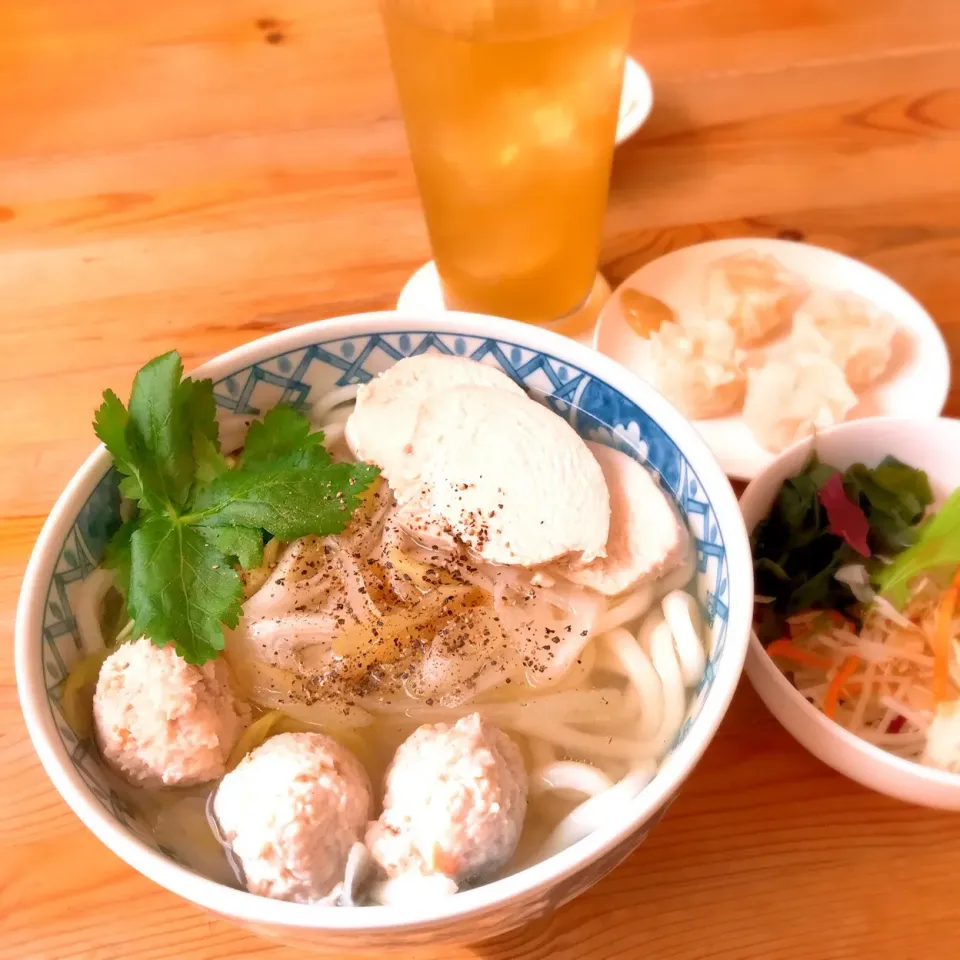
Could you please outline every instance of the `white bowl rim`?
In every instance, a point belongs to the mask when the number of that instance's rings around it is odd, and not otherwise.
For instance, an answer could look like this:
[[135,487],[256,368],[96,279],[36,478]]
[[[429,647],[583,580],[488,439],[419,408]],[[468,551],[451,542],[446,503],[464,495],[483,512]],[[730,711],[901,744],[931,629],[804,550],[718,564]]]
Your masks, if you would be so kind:
[[150,848],[114,820],[94,798],[64,754],[47,701],[34,639],[41,635],[44,593],[65,535],[76,520],[76,510],[106,473],[111,459],[101,444],[85,461],[59,497],[41,531],[26,570],[17,609],[15,633],[15,664],[19,697],[31,740],[51,781],[80,819],[108,848],[149,879],[202,907],[248,922],[289,926],[302,929],[374,931],[422,929],[449,920],[462,921],[525,894],[552,888],[616,847],[672,799],[711,741],[729,705],[743,669],[752,615],[752,569],[748,539],[735,495],[718,463],[692,426],[654,389],[611,359],[558,334],[509,320],[456,312],[430,317],[397,311],[377,311],[315,321],[262,337],[213,358],[190,373],[216,380],[275,355],[340,337],[419,330],[504,340],[566,360],[632,399],[658,424],[694,466],[702,487],[710,492],[710,502],[722,532],[729,571],[743,569],[747,578],[730,576],[730,599],[725,652],[717,666],[712,690],[686,736],[634,802],[630,817],[603,827],[571,847],[522,871],[442,900],[413,916],[408,907],[372,906],[357,910],[317,910],[315,906],[269,899],[217,883],[176,864]]
[[[765,702],[766,698],[753,681],[751,670],[756,669],[770,677],[782,695],[800,707],[804,718],[827,735],[838,739],[848,747],[856,751],[865,761],[886,767],[903,777],[919,782],[960,791],[960,774],[926,766],[911,760],[897,756],[859,737],[828,718],[813,706],[789,681],[766,653],[755,632],[751,629],[748,645],[746,672],[758,694]],[[888,416],[857,419],[820,431],[819,437],[842,435],[865,429],[872,430],[888,425],[902,425],[920,431],[945,422],[955,424],[960,433],[960,420],[944,417],[928,418],[904,418]],[[814,441],[809,438],[800,441],[780,453],[747,487],[740,499],[741,507],[756,494],[756,490],[767,474],[777,472],[783,460],[794,455],[799,449],[811,447]],[[751,537],[759,519],[751,525],[744,517],[748,533]],[[841,772],[845,772],[845,763],[839,762],[835,765]],[[793,732],[777,718],[792,737]]]

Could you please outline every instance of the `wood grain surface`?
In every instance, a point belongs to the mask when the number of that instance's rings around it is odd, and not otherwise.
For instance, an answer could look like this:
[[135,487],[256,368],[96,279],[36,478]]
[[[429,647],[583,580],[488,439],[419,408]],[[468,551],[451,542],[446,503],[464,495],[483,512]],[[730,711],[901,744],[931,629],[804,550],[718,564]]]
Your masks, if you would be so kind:
[[[237,930],[150,884],[102,847],[59,799],[33,755],[17,704],[11,652],[15,602],[31,544],[58,493],[94,443],[90,413],[106,384],[124,394],[139,364],[175,346],[191,365],[257,336],[310,319],[392,305],[406,276],[430,255],[374,0],[0,0],[0,626],[0,957],[50,960],[291,958],[302,954]],[[956,360],[960,344],[960,7],[958,0],[639,0],[632,50],[652,74],[657,103],[645,130],[617,151],[602,257],[613,283],[661,252],[701,239],[745,234],[806,239],[861,257],[911,289],[941,323]],[[640,957],[670,960],[946,960],[960,955],[960,817],[909,807],[862,790],[812,759],[783,732],[744,682],[714,744],[665,821],[620,870],[547,921],[470,950],[425,952],[422,960],[609,960]]]

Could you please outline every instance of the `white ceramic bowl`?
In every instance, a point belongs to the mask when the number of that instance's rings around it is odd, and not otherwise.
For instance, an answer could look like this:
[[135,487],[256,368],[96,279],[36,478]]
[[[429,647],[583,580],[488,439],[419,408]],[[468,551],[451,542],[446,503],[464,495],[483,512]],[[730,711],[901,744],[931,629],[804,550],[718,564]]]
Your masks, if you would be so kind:
[[[940,809],[960,810],[960,776],[930,768],[893,755],[851,734],[812,706],[792,685],[764,651],[756,636],[751,636],[746,669],[751,682],[771,712],[800,743],[829,766],[869,788],[904,801]],[[858,461],[874,467],[888,454],[928,473],[938,504],[960,483],[960,421],[946,418],[923,420],[873,418],[842,424],[817,436],[815,446],[821,460],[842,470]],[[751,482],[741,498],[741,508],[749,533],[766,516],[784,480],[799,473],[814,447],[813,439],[786,450]]]
[[334,953],[409,951],[419,945],[478,941],[532,920],[580,893],[625,859],[660,818],[713,736],[727,708],[742,669],[751,622],[752,578],[748,542],[736,500],[725,477],[697,433],[663,398],[616,363],[568,339],[525,325],[453,312],[432,319],[390,312],[326,320],[273,335],[218,357],[195,372],[214,380],[217,401],[222,410],[259,413],[279,402],[308,403],[337,384],[363,382],[406,355],[428,351],[453,353],[498,366],[592,438],[616,445],[656,469],[663,486],[683,510],[698,541],[699,558],[697,589],[710,625],[710,662],[680,735],[653,781],[636,799],[627,815],[534,867],[450,898],[416,908],[331,909],[265,899],[212,881],[186,868],[160,848],[109,788],[95,750],[75,740],[60,711],[59,694],[64,675],[79,654],[71,607],[71,592],[101,558],[107,537],[118,521],[117,478],[102,447],[92,454],[61,495],[41,533],[25,577],[16,624],[16,666],[19,694],[33,744],[55,786],[86,825],[115,853],[153,881],[197,904],[265,934]]
[[[769,256],[816,288],[851,292],[891,314],[899,329],[894,345],[895,359],[879,382],[863,392],[851,417],[890,415],[914,418],[934,418],[942,412],[950,387],[950,358],[940,329],[925,308],[906,290],[889,277],[865,263],[829,249],[808,244],[770,238],[746,237],[708,241],[672,250],[647,263],[624,280],[603,308],[594,332],[594,347],[641,376],[649,376],[649,342],[638,336],[626,320],[619,292],[635,288],[664,302],[689,324],[704,319],[703,290],[708,269],[716,260],[736,254],[753,253]],[[760,446],[739,411],[735,414],[695,421],[695,425],[729,476],[750,481],[774,462],[776,455]]]

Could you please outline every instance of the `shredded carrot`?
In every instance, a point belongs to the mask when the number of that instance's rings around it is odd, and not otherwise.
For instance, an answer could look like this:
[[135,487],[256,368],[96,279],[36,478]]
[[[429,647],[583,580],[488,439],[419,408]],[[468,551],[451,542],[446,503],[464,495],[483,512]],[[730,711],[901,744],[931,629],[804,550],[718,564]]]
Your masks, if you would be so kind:
[[803,622],[788,622],[788,627],[792,640],[803,639],[822,630],[828,625],[838,628],[856,632],[856,627],[851,621],[836,610],[807,610],[798,615],[815,614],[812,618]]
[[838,707],[841,692],[847,682],[860,665],[860,658],[856,656],[849,656],[844,661],[831,680],[824,698],[823,711],[828,718],[834,719]]
[[949,674],[949,665],[951,630],[960,590],[960,570],[957,570],[950,585],[944,593],[937,609],[935,623],[933,642],[934,664],[932,690],[936,704],[946,700]]
[[833,661],[827,657],[815,654],[798,647],[785,637],[775,641],[768,645],[766,649],[767,654],[772,657],[780,657],[793,660],[797,662],[827,670],[834,666]]
[[831,623],[836,627],[848,630],[856,633],[854,624],[851,621],[836,610],[828,610],[827,615]]

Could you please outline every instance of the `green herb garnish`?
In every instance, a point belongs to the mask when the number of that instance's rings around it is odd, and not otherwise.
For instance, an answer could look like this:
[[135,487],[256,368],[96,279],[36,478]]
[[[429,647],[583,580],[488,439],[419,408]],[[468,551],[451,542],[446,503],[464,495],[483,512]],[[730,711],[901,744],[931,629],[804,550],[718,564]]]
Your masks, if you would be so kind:
[[933,497],[926,474],[889,457],[874,469],[858,463],[843,473],[813,457],[798,476],[785,481],[767,518],[756,529],[752,538],[756,594],[772,598],[772,602],[759,607],[764,622],[757,627],[763,643],[782,635],[782,619],[804,610],[814,609],[846,611],[857,601],[847,584],[834,579],[838,569],[851,564],[863,564],[872,575],[884,568],[879,558],[897,555],[917,539],[917,527]]
[[914,578],[926,572],[960,565],[960,489],[953,492],[936,514],[921,525],[916,542],[908,549],[899,554],[892,563],[880,570],[876,578],[878,588],[899,608],[906,602],[909,585]]
[[204,663],[224,647],[222,626],[235,627],[241,614],[242,584],[234,566],[253,567],[261,563],[265,533],[288,541],[310,534],[324,535],[342,532],[359,503],[359,497],[379,473],[376,466],[333,462],[322,444],[323,433],[311,432],[308,418],[290,407],[279,406],[250,427],[243,455],[232,467],[221,453],[212,382],[184,379],[180,355],[172,351],[149,362],[136,375],[128,408],[108,389],[94,421],[95,433],[104,442],[122,476],[121,493],[138,504],[135,515],[118,529],[107,549],[106,564],[115,570],[136,632],[161,646],[172,643],[188,663]]

